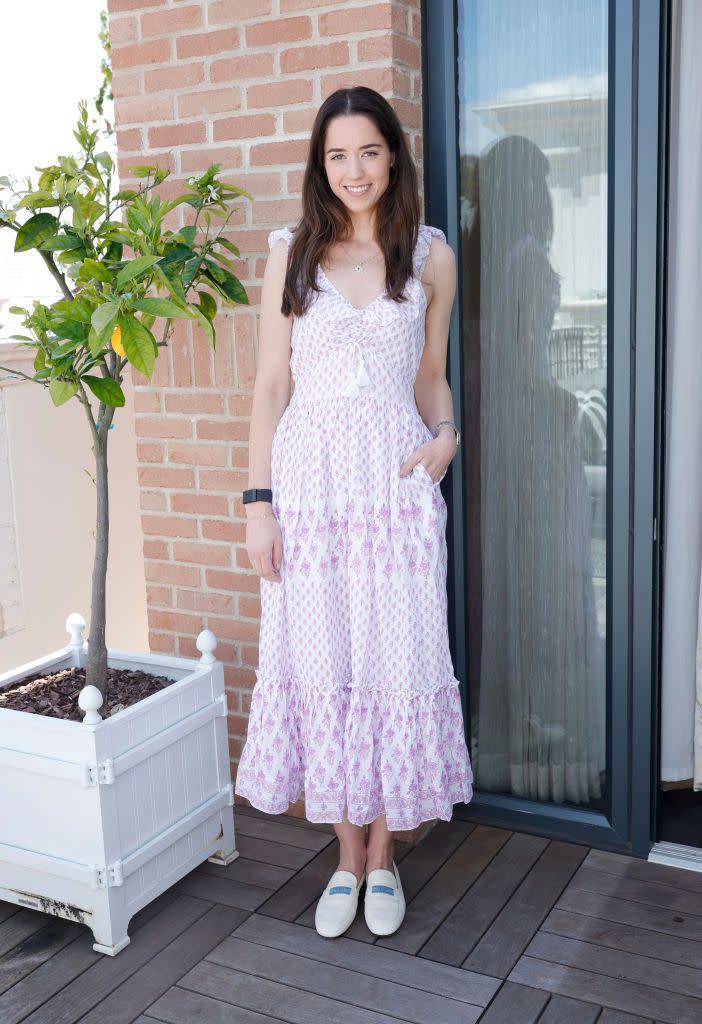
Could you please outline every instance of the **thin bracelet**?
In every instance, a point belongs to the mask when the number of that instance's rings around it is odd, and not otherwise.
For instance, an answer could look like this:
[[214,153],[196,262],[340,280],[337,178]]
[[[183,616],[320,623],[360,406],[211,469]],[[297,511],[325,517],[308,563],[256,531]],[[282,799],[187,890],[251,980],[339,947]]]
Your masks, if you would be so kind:
[[245,517],[247,521],[254,519],[271,518],[275,518],[275,515],[272,513],[268,514],[254,515],[246,515]]

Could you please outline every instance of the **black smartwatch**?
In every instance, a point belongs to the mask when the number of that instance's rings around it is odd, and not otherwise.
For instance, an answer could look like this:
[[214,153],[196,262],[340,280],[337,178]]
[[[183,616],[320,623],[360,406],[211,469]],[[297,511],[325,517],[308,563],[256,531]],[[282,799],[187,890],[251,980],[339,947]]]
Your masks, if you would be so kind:
[[267,501],[272,503],[272,490],[269,488],[251,488],[243,491],[243,503],[245,504],[258,501]]

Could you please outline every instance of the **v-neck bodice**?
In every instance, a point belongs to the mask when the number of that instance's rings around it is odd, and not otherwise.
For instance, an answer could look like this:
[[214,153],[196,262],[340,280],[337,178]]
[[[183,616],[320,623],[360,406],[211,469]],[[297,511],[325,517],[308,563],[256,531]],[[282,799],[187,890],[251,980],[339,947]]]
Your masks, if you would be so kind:
[[[363,307],[355,307],[331,281],[321,267],[317,267],[318,292],[314,293],[304,315],[293,318],[290,365],[295,385],[292,402],[371,397],[399,403],[415,408],[413,388],[424,345],[427,298],[420,278],[434,236],[446,240],[442,230],[421,223],[413,256],[413,271],[405,285],[405,301],[389,299],[386,289]],[[294,236],[288,227],[269,232],[269,247],[282,237],[289,246]]]

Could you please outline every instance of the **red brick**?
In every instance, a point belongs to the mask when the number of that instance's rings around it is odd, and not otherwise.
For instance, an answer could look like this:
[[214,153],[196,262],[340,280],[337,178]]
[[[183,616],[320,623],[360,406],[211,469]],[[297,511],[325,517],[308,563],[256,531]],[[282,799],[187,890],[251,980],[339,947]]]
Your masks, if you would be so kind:
[[231,566],[231,555],[230,544],[219,544],[193,543],[174,541],[173,546],[173,554],[176,561],[188,563],[195,563],[205,566]]
[[153,127],[148,129],[148,145],[154,148],[177,147],[183,145],[201,143],[205,141],[205,126],[202,122],[190,123],[183,123],[178,122],[169,125]]
[[161,409],[161,401],[160,392],[139,388],[134,391],[133,405],[136,412],[159,412]]
[[189,64],[173,65],[144,72],[145,92],[150,93],[170,91],[199,84],[204,81],[204,62],[194,62]]
[[212,25],[237,23],[249,18],[260,18],[272,14],[272,0],[216,0],[208,5],[208,23]]
[[133,11],[145,8],[157,6],[163,2],[163,0],[109,0],[110,25],[112,23],[113,17],[117,13],[125,11]]
[[170,59],[170,43],[167,39],[152,40],[127,46],[119,46],[114,48],[112,52],[113,67],[116,69],[136,67],[142,68],[147,65],[164,63]]
[[137,443],[137,458],[140,463],[148,463],[157,464],[164,462],[164,449],[162,445],[152,444],[147,444]]
[[178,492],[170,494],[170,504],[172,512],[185,513],[197,515],[228,515],[228,499],[223,496],[207,494],[195,494]]
[[223,396],[210,393],[196,392],[189,394],[185,392],[167,393],[165,397],[166,412],[179,412],[191,414],[210,414],[223,413]]
[[154,629],[161,630],[171,630],[182,633],[197,633],[201,631],[202,625],[202,621],[199,616],[189,615],[173,611],[149,609],[149,626]]
[[245,79],[270,77],[274,74],[273,67],[273,53],[261,52],[231,57],[214,61],[210,68],[210,78],[212,82],[217,83],[225,81],[241,81]]
[[178,59],[185,59],[195,56],[221,55],[227,51],[237,49],[239,45],[239,31],[235,28],[229,28],[218,31],[209,31],[193,35],[181,35],[176,38],[176,50]]
[[404,11],[398,10],[399,5],[395,3],[385,3],[374,5],[364,3],[362,6],[353,7],[345,4],[342,9],[323,13],[319,15],[319,32],[321,36],[339,35],[344,36],[358,31],[361,26],[364,32],[382,29],[404,32],[406,28],[406,17]]
[[145,576],[147,581],[195,587],[200,585],[200,572],[199,568],[187,566],[180,566],[160,561],[146,561],[145,566]]
[[197,523],[194,519],[183,517],[153,516],[142,515],[142,527],[145,535],[177,537],[182,538],[197,538]]
[[230,420],[199,420],[196,425],[197,437],[203,439],[241,441],[247,441],[249,430],[249,422]]
[[[388,66],[379,68],[363,67],[363,83],[384,95],[392,96],[393,75],[392,68]],[[324,99],[338,88],[353,87],[358,83],[359,71],[353,67],[341,73],[326,75],[321,75],[321,94]],[[395,107],[394,98],[390,104]]]
[[148,605],[169,608],[173,606],[173,600],[174,594],[172,588],[154,585],[148,585],[146,589]]
[[239,89],[231,86],[223,89],[209,89],[177,96],[178,117],[191,117],[206,114],[225,112],[239,109],[241,105],[241,94]]
[[136,41],[138,37],[138,22],[136,17],[132,16],[126,16],[124,17],[111,17],[109,25],[110,42],[113,50],[113,56],[115,50],[129,43]]
[[158,36],[165,36],[201,27],[202,21],[202,12],[200,4],[186,7],[180,7],[161,10],[157,12],[144,14],[141,17],[141,30],[143,38]]
[[147,97],[125,98],[115,104],[116,124],[143,124],[147,122],[158,122],[164,120],[171,120],[173,116],[173,97],[169,95],[160,97]]
[[230,618],[224,618],[220,619],[209,617],[208,622],[208,627],[214,632],[216,636],[232,640],[257,640],[260,632],[259,623],[245,622]]
[[294,78],[257,85],[249,85],[247,89],[247,104],[249,109],[266,107],[276,109],[281,106],[312,101],[313,93],[312,82],[310,78]]
[[242,523],[237,523],[230,520],[208,520],[201,523],[202,535],[203,539],[245,543],[246,526]]
[[139,152],[143,149],[142,133],[141,128],[134,128],[125,130],[117,130],[116,134],[117,136],[118,152],[123,154]]
[[165,511],[167,507],[166,497],[164,493],[156,491],[150,491],[140,490],[140,508],[144,510],[157,511]]
[[307,70],[317,70],[346,65],[350,60],[348,43],[344,42],[337,42],[326,45],[292,48],[282,52],[280,57],[281,69],[284,73],[295,73]]
[[168,556],[168,546],[166,542],[158,540],[144,540],[143,547],[143,554],[146,559],[166,559]]
[[284,140],[277,142],[261,143],[257,145],[252,145],[250,151],[250,162],[252,166],[256,166],[276,164],[304,164],[307,158],[309,144],[307,139],[300,140]]
[[168,451],[169,463],[225,467],[227,462],[227,452],[224,445],[202,445],[192,444],[190,445],[169,445]]
[[175,655],[175,645],[173,635],[165,633],[160,633],[149,631],[148,641],[150,653],[161,653],[171,655]]
[[178,489],[194,488],[195,484],[194,472],[188,469],[163,467],[139,467],[138,472],[138,478],[141,485],[149,487],[180,488]]
[[239,147],[231,146],[222,148],[210,148],[204,149],[200,147],[190,150],[182,150],[181,155],[181,172],[186,173],[203,173],[209,163],[219,163],[224,170],[240,167],[243,161],[242,152]]
[[219,470],[200,470],[200,486],[202,490],[207,491],[225,492],[234,491],[243,491],[247,485],[246,480],[246,474],[242,472]]
[[209,613],[217,613],[232,616],[235,612],[235,601],[233,596],[213,593],[204,593],[192,590],[178,590],[176,602],[179,609],[194,610]]
[[142,92],[142,71],[115,71],[112,81],[112,91],[115,98],[139,96]]
[[241,417],[250,418],[252,407],[252,396],[244,394],[233,394],[228,397],[228,409],[230,414],[235,417]]
[[243,115],[219,119],[213,122],[213,138],[215,142],[234,140],[245,138],[258,138],[275,135],[276,131],[275,116],[271,113],[261,113],[254,115]]
[[259,587],[258,576],[251,576],[247,577],[240,573],[213,569],[211,570],[206,570],[206,583],[208,588],[226,591],[231,591],[244,590],[248,592],[259,592]]
[[136,433],[141,438],[192,438],[192,424],[185,419],[172,417],[173,418],[137,416],[136,421]]
[[261,602],[260,598],[255,598],[241,594],[238,599],[238,608],[239,616],[243,618],[249,618],[260,619],[261,615]]
[[[285,44],[311,38],[312,31],[312,22],[310,17],[278,18],[269,21],[265,21],[245,27],[246,47],[259,46],[266,46],[281,47]],[[356,26],[352,31],[358,31]]]

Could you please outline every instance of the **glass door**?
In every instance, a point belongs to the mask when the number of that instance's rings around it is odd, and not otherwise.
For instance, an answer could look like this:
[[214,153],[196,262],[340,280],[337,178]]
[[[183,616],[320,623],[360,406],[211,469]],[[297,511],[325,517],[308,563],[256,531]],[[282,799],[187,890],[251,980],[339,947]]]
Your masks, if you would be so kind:
[[[633,5],[617,5],[616,15],[606,0],[456,0],[451,23],[426,18],[428,222],[445,225],[459,259],[460,292],[452,331],[450,381],[463,426],[462,462],[451,478],[453,629],[458,676],[462,679],[476,794],[466,813],[470,817],[611,846],[631,844],[629,783],[634,749],[631,710],[631,583],[634,571],[631,413],[637,404],[631,340],[637,322],[629,304],[637,263],[631,251],[622,263],[617,256],[632,239],[631,209],[636,155],[631,135],[637,67],[631,60],[641,23]],[[653,381],[655,359],[648,368],[647,385]],[[444,145],[445,178],[438,154]]]

